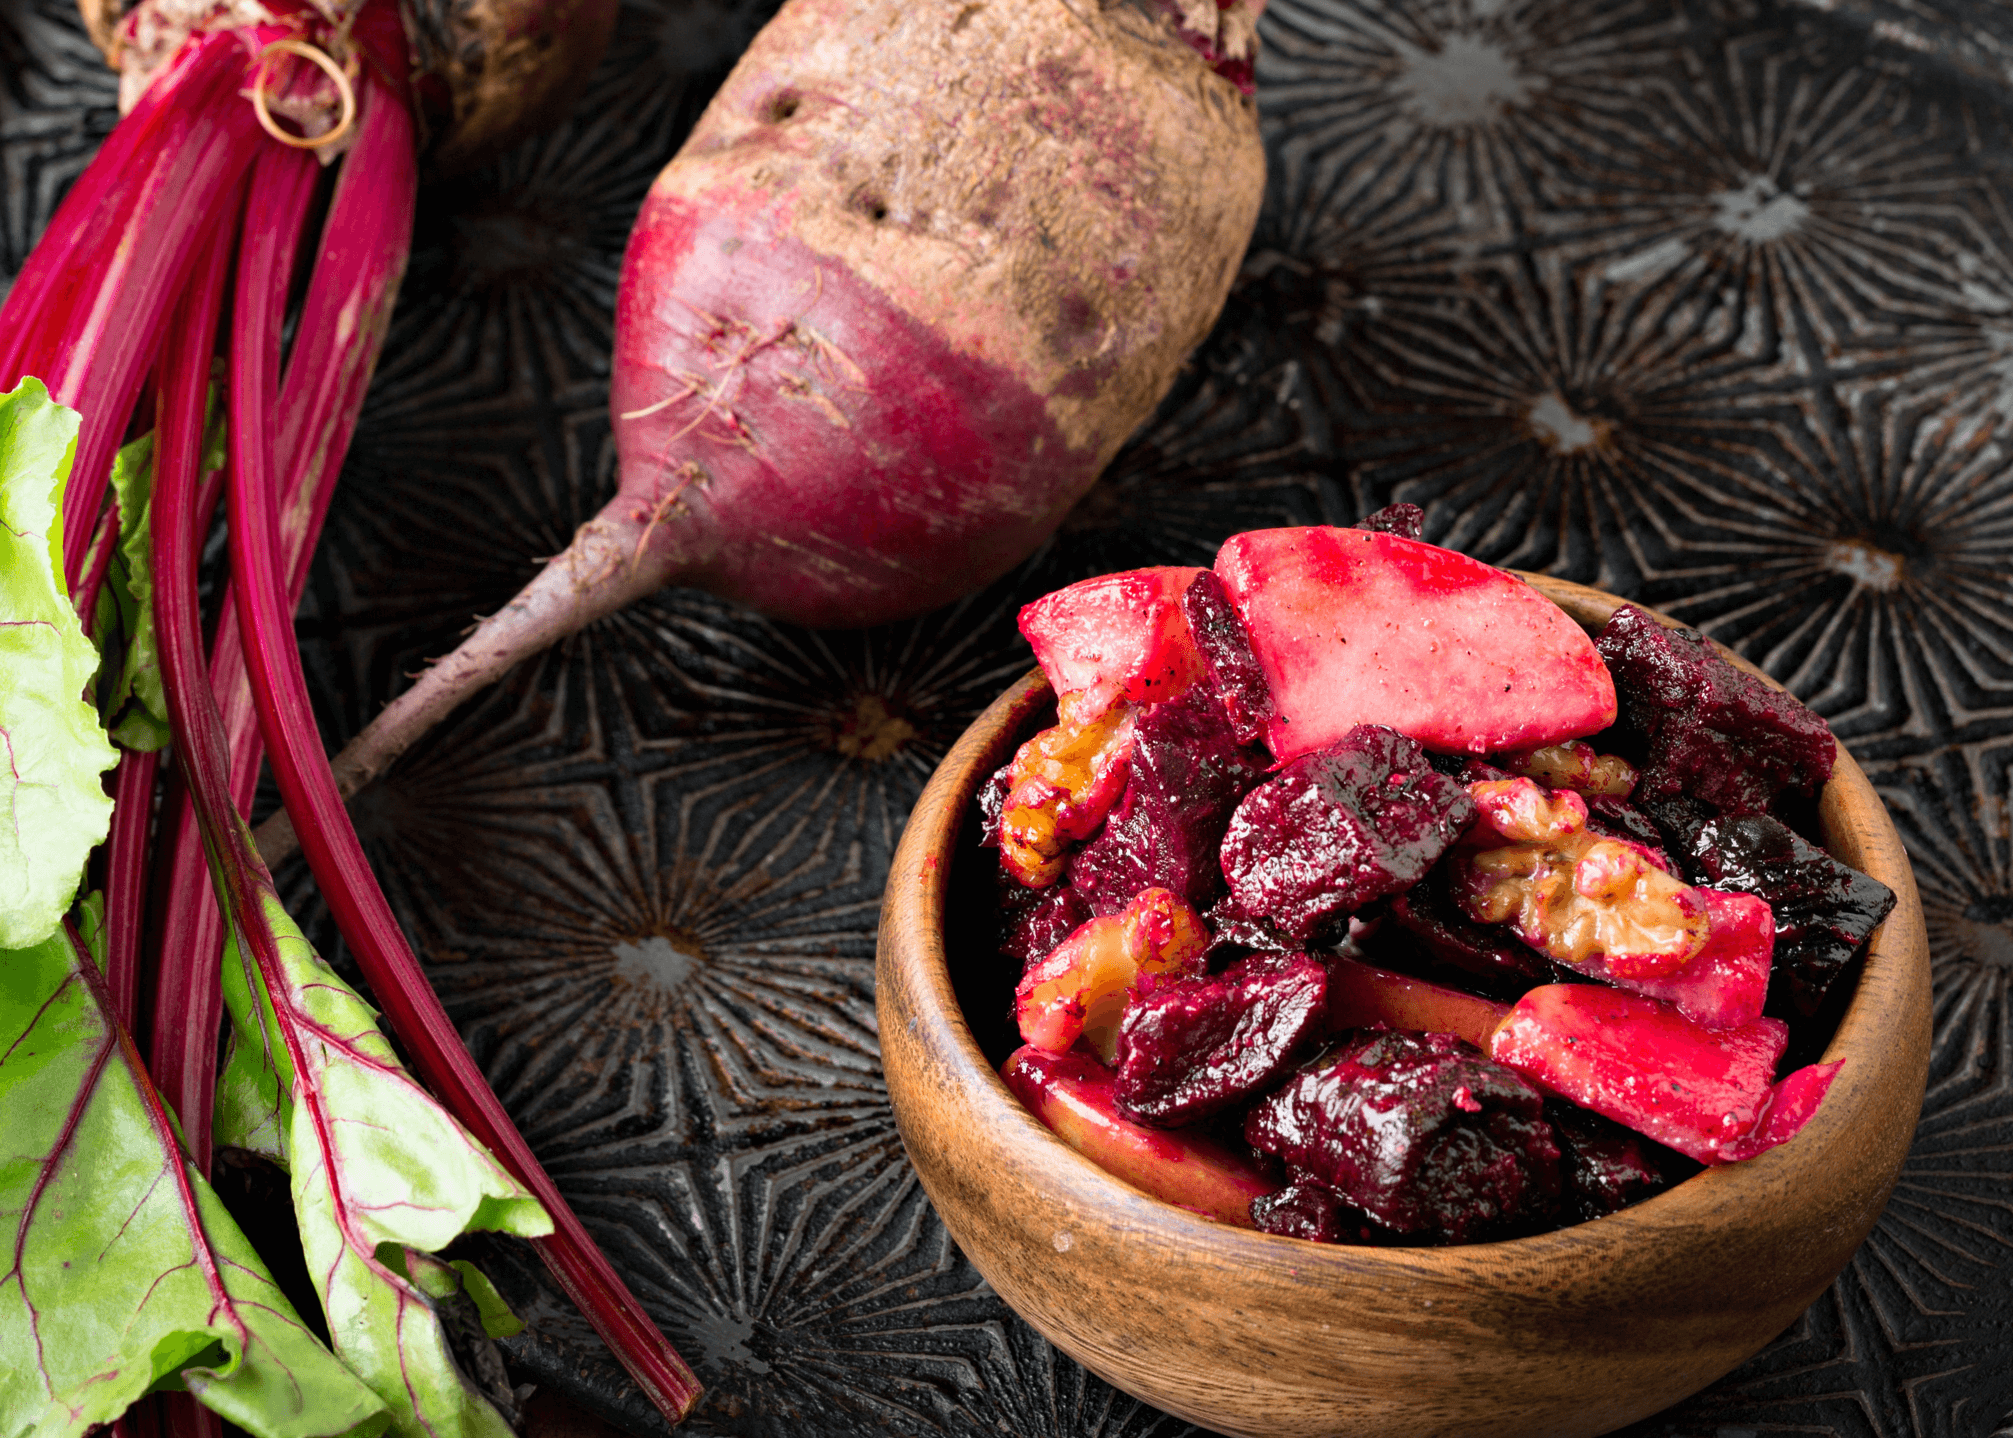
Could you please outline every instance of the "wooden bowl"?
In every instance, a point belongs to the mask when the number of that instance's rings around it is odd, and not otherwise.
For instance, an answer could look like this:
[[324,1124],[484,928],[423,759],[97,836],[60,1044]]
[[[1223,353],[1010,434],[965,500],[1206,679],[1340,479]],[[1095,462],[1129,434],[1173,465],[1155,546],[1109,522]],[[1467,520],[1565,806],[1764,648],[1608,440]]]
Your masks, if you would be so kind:
[[[1223,1434],[1571,1438],[1602,1433],[1664,1408],[1737,1366],[1790,1324],[1832,1281],[1876,1222],[1905,1158],[1924,1091],[1931,1030],[1927,944],[1916,887],[1896,831],[1862,772],[1843,752],[1819,805],[1823,839],[1832,854],[1890,885],[1899,902],[1874,937],[1856,991],[1824,1058],[1846,1061],[1821,1110],[1794,1141],[1749,1162],[1709,1170],[1617,1215],[1536,1237],[1456,1248],[1382,1250],[1320,1245],[1221,1225],[1151,1198],[1066,1148],[1009,1094],[967,1022],[956,990],[983,988],[982,972],[998,963],[970,916],[987,904],[986,854],[963,828],[979,785],[1005,761],[1052,696],[1038,672],[1012,687],[973,724],[938,769],[911,816],[888,878],[878,949],[878,1020],[887,1081],[901,1134],[924,1186],[954,1238],[1008,1303],[1052,1342],[1125,1392]],[[1592,632],[1621,601],[1576,585],[1526,576]]]

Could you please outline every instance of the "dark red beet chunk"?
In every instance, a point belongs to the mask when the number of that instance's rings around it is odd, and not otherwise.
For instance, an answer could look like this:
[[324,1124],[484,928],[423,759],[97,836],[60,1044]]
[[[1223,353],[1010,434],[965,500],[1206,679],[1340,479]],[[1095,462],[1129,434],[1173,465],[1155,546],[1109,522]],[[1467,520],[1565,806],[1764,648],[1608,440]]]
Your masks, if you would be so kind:
[[1003,873],[1000,881],[1003,934],[1000,951],[1019,962],[1023,969],[1043,958],[1094,914],[1087,902],[1066,883],[1039,890],[1027,890]]
[[1775,917],[1775,944],[1767,1011],[1785,1018],[1814,1016],[1834,981],[1896,904],[1895,895],[1886,885],[1839,862],[1770,816],[1750,815],[1712,820],[1698,829],[1693,838],[1691,858],[1705,881],[1715,888],[1756,895],[1768,903]]
[[1260,1231],[1317,1242],[1359,1245],[1390,1244],[1396,1236],[1375,1223],[1320,1182],[1306,1175],[1296,1175],[1294,1181],[1277,1192],[1252,1200],[1251,1217]]
[[1432,1233],[1454,1243],[1485,1236],[1553,1212],[1560,1192],[1559,1151],[1537,1088],[1449,1034],[1415,1035],[1387,1029],[1354,1030],[1249,1112],[1244,1133],[1250,1145],[1305,1171],[1389,1228],[1408,1234]]
[[1131,1004],[1118,1033],[1114,1096],[1121,1114],[1138,1122],[1171,1128],[1198,1122],[1275,1083],[1323,1032],[1327,1003],[1327,969],[1309,955],[1259,954],[1235,964],[1220,975],[1196,977],[1157,989]]
[[1284,933],[1265,916],[1245,914],[1231,898],[1226,897],[1206,912],[1205,919],[1212,933],[1213,941],[1209,953],[1212,963],[1220,953],[1236,950],[1290,952],[1301,946],[1288,940]]
[[1216,850],[1238,801],[1265,776],[1265,756],[1238,745],[1222,707],[1205,687],[1198,686],[1180,697],[1141,710],[1136,721],[1127,788],[1103,826],[1073,858],[1069,880],[1097,913],[1115,913],[1146,887],[1168,888],[1199,910],[1208,906],[1223,890]]
[[1635,796],[1639,800],[1688,795],[1730,813],[1764,812],[1785,788],[1812,795],[1831,776],[1836,744],[1825,722],[1795,699],[1771,689],[1726,661],[1695,631],[1666,629],[1638,607],[1623,605],[1595,641],[1615,680],[1623,725],[1643,741],[1646,751]]
[[1270,686],[1252,648],[1246,627],[1231,602],[1220,578],[1211,570],[1201,571],[1183,595],[1183,611],[1212,688],[1220,699],[1239,743],[1258,743],[1276,712]]
[[1333,746],[1290,762],[1280,773],[1245,796],[1230,821],[1222,842],[1221,868],[1239,911],[1268,918],[1295,945],[1304,945],[1324,922],[1415,884],[1476,817],[1477,809],[1463,786],[1432,769],[1418,743],[1383,726],[1359,725]]
[[1501,780],[1513,777],[1509,772],[1483,759],[1470,758],[1462,766],[1455,776],[1464,784]]
[[1011,762],[994,773],[981,788],[976,799],[981,817],[981,846],[997,849],[1000,839],[1001,822],[1006,800],[1013,786],[1012,766]]
[[1666,1187],[1667,1178],[1654,1155],[1669,1152],[1618,1123],[1568,1102],[1555,1100],[1545,1104],[1545,1116],[1552,1125],[1561,1155],[1562,1218],[1578,1223],[1611,1214]]
[[1658,826],[1648,815],[1628,801],[1611,795],[1599,795],[1586,798],[1589,828],[1600,835],[1639,844],[1656,856],[1667,872],[1677,874],[1679,870],[1665,850],[1665,838]]
[[[1468,918],[1440,889],[1433,876],[1389,900],[1389,920],[1365,946],[1379,962],[1408,973],[1426,970],[1422,977],[1446,978],[1451,984],[1500,1000],[1513,1001],[1533,986],[1575,978],[1522,941],[1505,926],[1480,924]],[[1423,951],[1426,962],[1406,962],[1406,948]]]
[[1422,508],[1414,504],[1402,502],[1389,505],[1359,520],[1354,528],[1371,531],[1388,533],[1412,540],[1422,540],[1425,516]]

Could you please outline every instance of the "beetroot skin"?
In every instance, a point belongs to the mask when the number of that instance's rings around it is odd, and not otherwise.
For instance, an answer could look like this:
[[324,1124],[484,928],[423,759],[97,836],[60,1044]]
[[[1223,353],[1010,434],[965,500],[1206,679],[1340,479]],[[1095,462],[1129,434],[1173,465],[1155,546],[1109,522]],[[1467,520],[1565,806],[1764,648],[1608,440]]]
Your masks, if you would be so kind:
[[661,572],[800,623],[857,627],[944,604],[1004,571],[1038,543],[1149,411],[1219,310],[1254,220],[1263,182],[1252,107],[1231,83],[1206,73],[1169,25],[1162,44],[1142,43],[1109,12],[1046,1],[974,10],[874,0],[792,0],[757,38],[647,198],[623,265],[612,396],[625,518],[663,514],[648,542]]

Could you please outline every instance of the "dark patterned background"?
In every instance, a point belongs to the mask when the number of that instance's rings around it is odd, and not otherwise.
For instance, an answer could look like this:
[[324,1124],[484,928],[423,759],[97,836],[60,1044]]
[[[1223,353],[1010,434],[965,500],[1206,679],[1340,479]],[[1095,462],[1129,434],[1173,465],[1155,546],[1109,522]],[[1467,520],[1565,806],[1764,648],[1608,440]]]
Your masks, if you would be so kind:
[[[925,620],[859,635],[784,630],[697,594],[673,591],[593,630],[470,708],[363,804],[367,840],[452,1013],[533,1146],[710,1386],[691,1431],[818,1438],[862,1432],[1174,1438],[1194,1430],[1126,1399],[1051,1350],[1004,1307],[949,1242],[902,1158],[877,1064],[871,964],[879,885],[906,811],[949,740],[1028,661],[1011,624],[1016,604],[1061,581],[1140,562],[1206,563],[1221,536],[1252,525],[1348,520],[1398,498],[1426,506],[1429,537],[1492,561],[1548,571],[1662,605],[1745,652],[1827,715],[1885,794],[1916,858],[1935,956],[1937,1041],[1922,1129],[1887,1217],[1834,1289],[1757,1360],[1632,1435],[2013,1435],[2013,866],[2008,814],[2013,698],[2013,13],[1987,0],[1823,0],[1808,7],[1729,0],[1271,0],[1259,92],[1273,164],[1270,200],[1232,305],[1164,408],[1046,550],[994,590]],[[300,625],[331,743],[557,549],[612,489],[605,393],[616,264],[640,195],[769,8],[762,0],[635,0],[580,118],[469,180],[426,190],[407,287]],[[0,277],[9,273],[113,117],[111,83],[64,0],[0,0]],[[512,1349],[523,1373],[645,1433],[655,1424],[583,1324],[514,1249],[489,1254],[534,1326]],[[282,882],[316,923],[312,885],[297,871]]]

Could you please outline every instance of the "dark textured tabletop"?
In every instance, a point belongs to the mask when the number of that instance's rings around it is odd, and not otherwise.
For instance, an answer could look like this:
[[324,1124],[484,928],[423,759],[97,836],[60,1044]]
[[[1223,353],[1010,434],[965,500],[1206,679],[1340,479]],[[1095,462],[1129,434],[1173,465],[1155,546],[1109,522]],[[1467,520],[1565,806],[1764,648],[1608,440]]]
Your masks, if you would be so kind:
[[[697,593],[672,591],[596,627],[470,707],[358,807],[380,873],[471,1048],[542,1159],[710,1389],[691,1432],[830,1438],[862,1432],[1160,1438],[1193,1431],[1092,1379],[1014,1317],[951,1244],[902,1156],[876,1058],[872,958],[880,884],[906,812],[948,742],[1028,662],[1013,611],[1057,582],[1144,562],[1207,563],[1221,537],[1247,526],[1346,521],[1397,499],[1426,507],[1427,537],[1497,563],[1550,572],[1659,605],[1742,651],[1825,714],[1887,800],[1914,856],[1934,950],[1936,1043],[1920,1134],[1882,1224],[1830,1292],[1753,1362],[1632,1435],[2013,1435],[2013,776],[2013,12],[1989,0],[1642,0],[1270,0],[1258,92],[1273,168],[1266,212],[1226,314],[1163,408],[1045,550],[987,593],[920,621],[862,634],[782,629]],[[555,552],[613,488],[606,396],[615,273],[644,190],[772,3],[639,0],[575,120],[476,176],[426,189],[405,290],[299,625],[331,744]],[[0,279],[9,274],[114,117],[112,81],[64,0],[0,0]],[[522,1376],[643,1434],[662,1430],[596,1341],[520,1250],[485,1255],[533,1326],[510,1350]],[[280,876],[297,911],[335,948],[303,871]]]

